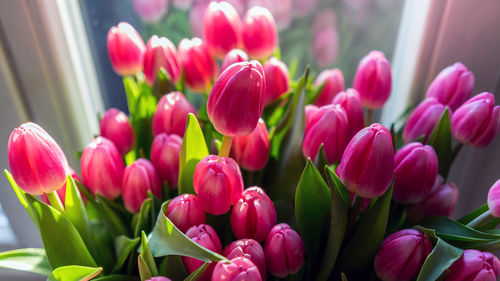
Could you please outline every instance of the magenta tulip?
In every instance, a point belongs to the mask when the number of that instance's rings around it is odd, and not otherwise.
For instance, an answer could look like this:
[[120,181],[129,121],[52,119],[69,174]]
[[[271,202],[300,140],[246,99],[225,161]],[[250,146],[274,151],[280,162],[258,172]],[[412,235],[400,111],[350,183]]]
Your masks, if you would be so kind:
[[204,224],[206,221],[206,217],[204,212],[202,209],[198,199],[195,195],[191,194],[182,194],[172,199],[167,208],[165,214],[180,231],[185,232],[190,228],[197,225]]
[[242,168],[249,171],[258,171],[265,167],[266,164],[269,157],[270,147],[270,142],[267,129],[263,119],[259,119],[257,126],[251,134],[233,138],[231,149],[231,155]]
[[259,270],[255,264],[249,259],[245,257],[236,257],[229,262],[221,261],[217,263],[214,270],[213,269],[212,281],[261,281],[262,279]]
[[150,23],[154,23],[159,21],[168,13],[169,0],[132,0],[133,7],[135,11],[144,22]]
[[151,160],[162,182],[167,182],[169,187],[173,189],[177,187],[178,183],[179,164],[179,160],[182,143],[182,138],[174,134],[168,135],[165,133],[161,133],[154,138],[151,149]]
[[[186,234],[192,240],[199,245],[208,249],[214,252],[221,254],[222,252],[222,246],[218,236],[214,229],[210,226],[205,224],[200,224],[200,225],[189,228]],[[200,260],[194,258],[182,256],[182,260],[189,274],[193,273],[197,269],[205,263]],[[215,264],[211,263],[207,268],[203,274],[198,280],[203,281],[211,281],[212,272],[214,271]]]
[[345,87],[344,84],[344,78],[342,73],[339,69],[335,68],[336,69],[328,69],[321,72],[315,80],[314,83],[315,86],[318,87],[324,86],[315,102],[315,105],[320,106],[331,104],[334,97],[339,93],[343,91]]
[[121,76],[134,75],[142,70],[143,66],[143,59],[146,48],[143,40],[135,29],[128,23],[124,22],[120,22],[117,26],[113,26],[109,31],[107,35],[107,47],[112,67],[117,74]]
[[493,216],[498,217],[500,217],[500,180],[497,180],[492,186],[489,190],[488,194],[488,198],[487,200],[488,206]]
[[135,144],[135,135],[134,130],[131,125],[127,116],[122,112],[114,108],[110,108],[112,109],[107,110],[100,122],[100,135],[112,141],[123,157],[130,151],[131,151]]
[[391,67],[389,62],[381,51],[372,51],[360,61],[353,82],[353,87],[359,92],[362,103],[365,107],[372,109],[377,109],[382,107],[388,99],[391,91]]
[[242,50],[238,49],[234,49],[227,53],[222,62],[220,73],[221,73],[232,64],[240,62],[245,62],[249,60],[248,55]]
[[158,277],[153,277],[149,279],[145,280],[148,281],[172,281],[169,278],[161,276],[156,276]]
[[179,58],[182,65],[186,85],[194,92],[203,92],[208,90],[217,73],[217,65],[212,57],[206,44],[199,38],[188,39],[184,38],[179,42],[178,52]]
[[173,83],[177,82],[181,73],[181,66],[177,56],[177,52],[174,44],[168,39],[164,37],[158,37],[157,35],[153,35],[147,43],[144,58],[144,72],[146,81],[151,87],[154,83],[158,73],[161,68],[165,70]]
[[297,232],[293,230],[284,222],[273,227],[267,236],[264,248],[266,259],[266,263],[268,270],[272,275],[280,278],[284,278],[290,274],[296,274],[304,264],[305,254],[304,245],[301,238]]
[[172,92],[165,95],[159,100],[152,122],[153,133],[155,136],[162,133],[175,134],[182,137],[184,135],[188,113],[192,113],[196,114],[196,110],[192,104],[186,99],[182,93],[175,91],[177,92]]
[[263,248],[256,240],[250,239],[240,239],[229,244],[224,251],[223,255],[229,259],[233,259],[239,257],[244,257],[252,261],[252,263],[258,267],[262,280],[265,281],[267,276],[266,264],[266,260]]
[[[63,207],[65,207],[66,190],[67,186],[67,181],[66,181],[61,188],[57,189],[57,195],[62,204]],[[68,166],[68,168],[67,173],[72,176],[72,177],[75,182],[77,181],[81,183],[82,181],[78,175],[72,168]],[[52,205],[49,200],[46,193],[44,193],[40,196],[43,202],[49,205]],[[80,197],[81,197],[83,202],[86,203],[87,201],[85,195],[79,189]]]
[[278,45],[278,37],[276,24],[272,15],[267,8],[256,6],[248,10],[243,20],[243,42],[246,50],[249,56],[256,59],[264,59],[272,55],[275,49]]
[[287,66],[282,62],[276,58],[272,57],[265,62],[263,66],[266,82],[266,94],[265,101],[266,105],[269,104],[278,99],[284,94],[288,92],[289,88],[289,75]]
[[427,98],[418,105],[410,116],[404,128],[403,135],[403,139],[405,143],[410,143],[408,142],[414,141],[421,137],[425,137],[423,139],[424,144],[428,140],[434,128],[438,122],[446,107],[442,104],[438,102],[435,98]]
[[359,131],[364,128],[364,117],[363,108],[358,92],[354,89],[350,88],[345,91],[339,93],[333,98],[332,103],[340,105],[344,110],[346,114],[348,122],[348,141]]
[[137,213],[139,212],[143,202],[148,196],[148,192],[150,192],[159,199],[162,198],[162,186],[160,180],[154,167],[150,161],[142,158],[139,158],[130,165],[125,168],[122,183],[122,195],[125,207],[132,213]]
[[204,17],[203,34],[204,39],[212,53],[218,58],[222,58],[232,49],[240,47],[242,39],[241,37],[242,29],[242,24],[238,13],[232,5],[224,1],[222,2],[211,2],[206,9]]
[[449,274],[444,279],[444,281],[461,281],[465,280],[480,281],[497,281],[500,274],[500,262],[498,258],[491,253],[487,252],[482,252],[472,249],[466,249],[461,258],[454,262],[449,269]]

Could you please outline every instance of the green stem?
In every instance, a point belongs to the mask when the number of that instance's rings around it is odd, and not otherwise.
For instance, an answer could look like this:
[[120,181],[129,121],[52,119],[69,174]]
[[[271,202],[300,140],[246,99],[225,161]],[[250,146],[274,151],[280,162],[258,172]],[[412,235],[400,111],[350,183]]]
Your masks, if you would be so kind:
[[485,224],[489,221],[494,218],[490,210],[488,210],[479,216],[469,223],[466,225],[472,228],[477,228]]
[[368,109],[367,107],[366,112],[365,127],[369,126],[371,123],[372,116],[373,114],[373,110],[369,108]]
[[346,237],[350,236],[354,228],[359,212],[361,205],[363,199],[360,197],[356,195],[355,194],[354,203],[350,213],[348,224],[346,230]]
[[222,139],[221,149],[220,149],[219,153],[219,157],[227,157],[229,156],[232,143],[232,137],[231,137],[224,135]]
[[62,203],[57,193],[57,191],[52,191],[54,192],[46,193],[46,194],[51,206],[63,214],[65,213],[63,204]]

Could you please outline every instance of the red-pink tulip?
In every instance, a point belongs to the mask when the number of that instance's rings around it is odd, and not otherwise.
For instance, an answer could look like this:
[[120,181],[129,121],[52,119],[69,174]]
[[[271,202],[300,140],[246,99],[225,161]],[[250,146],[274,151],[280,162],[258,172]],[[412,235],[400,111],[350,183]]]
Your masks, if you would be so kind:
[[242,50],[238,49],[234,49],[227,53],[222,62],[220,73],[221,73],[227,68],[231,65],[235,63],[248,61],[249,60],[248,55]]
[[206,217],[201,207],[198,199],[195,195],[191,194],[182,194],[172,199],[167,208],[165,214],[180,231],[185,232],[190,228],[197,225],[204,224],[206,221]]
[[125,207],[131,212],[135,213],[139,212],[143,202],[148,197],[148,191],[160,199],[162,196],[162,185],[154,167],[150,161],[142,158],[139,158],[130,165],[125,168],[122,183],[122,195]]
[[131,125],[128,118],[124,113],[117,109],[113,108],[107,110],[100,122],[100,135],[112,141],[123,157],[134,147],[135,141],[135,135],[134,130]]
[[444,279],[444,281],[461,281],[465,280],[480,281],[497,281],[500,274],[500,262],[498,258],[491,253],[487,252],[482,252],[472,249],[466,249],[461,258],[454,262],[449,269],[449,274]]
[[466,68],[466,66],[459,62],[454,64],[443,69],[433,80],[427,91],[426,97],[434,97],[441,103],[448,106],[453,110],[457,109],[462,104],[471,97],[473,91],[475,79],[473,73]]
[[186,85],[194,92],[202,92],[208,90],[217,73],[217,65],[212,57],[206,44],[200,38],[194,38],[190,40],[185,38],[180,41],[178,51],[179,58],[182,65]]
[[309,157],[314,160],[317,156],[319,149],[322,143],[328,162],[332,164],[339,161],[348,142],[348,134],[349,132],[347,115],[343,108],[339,105],[326,105],[318,108],[309,104],[306,108],[306,115],[305,134],[302,146],[302,151],[305,158]]
[[237,257],[244,257],[252,261],[252,263],[258,267],[262,280],[265,281],[267,276],[266,265],[266,260],[263,248],[256,240],[250,239],[240,239],[229,244],[224,251],[224,256],[231,260]]
[[169,278],[161,276],[156,276],[158,277],[153,277],[145,281],[172,281]]
[[[221,254],[222,252],[222,246],[218,236],[214,229],[210,226],[205,224],[200,224],[200,225],[189,228],[186,235],[199,245],[208,249],[214,252]],[[203,261],[188,257],[183,256],[182,259],[187,271],[188,271],[189,275],[205,263]],[[207,268],[203,274],[198,280],[205,281],[210,281],[215,266],[212,262]]]
[[193,185],[201,206],[207,213],[218,215],[225,213],[230,210],[230,206],[236,204],[243,192],[243,181],[240,170],[237,164],[233,159],[224,157],[219,157],[215,155],[209,155],[202,159],[197,165],[194,172]]
[[241,46],[241,40],[242,24],[238,13],[232,5],[224,1],[222,2],[211,2],[207,8],[204,15],[203,36],[211,52],[218,58],[222,58],[231,50]]
[[345,150],[336,172],[344,184],[348,191],[355,193],[357,196],[365,198],[374,198],[383,194],[389,187],[393,177],[394,165],[394,153],[391,135],[388,129],[382,125],[376,123],[361,130],[353,137]]
[[467,101],[454,112],[451,119],[451,129],[454,136],[460,142],[470,146],[479,147],[484,147],[489,145],[493,140],[497,134],[500,127],[500,106],[495,106],[495,98],[491,93],[485,92],[473,97]]
[[[66,181],[61,188],[57,189],[57,193],[56,193],[64,207],[65,205],[66,191],[67,185],[67,181]],[[67,174],[71,175],[75,182],[78,181],[78,182],[82,182],[80,178],[76,172],[70,167],[68,165],[68,169]],[[43,202],[49,205],[51,205],[46,193],[44,193],[40,196]],[[83,193],[79,190],[80,195],[84,203],[86,203],[86,198]]]
[[173,189],[177,187],[178,183],[179,163],[180,152],[182,144],[182,138],[174,134],[168,135],[165,133],[161,133],[154,138],[151,149],[151,160],[162,182],[167,182],[169,187]]
[[266,82],[266,96],[265,101],[266,105],[269,104],[278,99],[284,94],[288,92],[289,88],[289,74],[287,66],[281,61],[274,57],[272,57],[265,62],[263,66]]
[[261,65],[258,61],[253,60],[249,62],[241,62],[232,65],[222,72],[217,79],[210,93],[207,103],[207,110],[208,116],[217,131],[224,135],[233,137],[247,135],[253,132],[263,111],[266,89],[266,82],[263,69]]
[[135,29],[129,24],[125,22],[120,22],[117,26],[113,26],[109,31],[107,37],[107,46],[108,52],[113,69],[117,74],[121,76],[134,75],[142,70],[143,66],[143,58],[146,48],[143,40]]
[[160,21],[164,17],[168,10],[169,0],[132,0],[133,7],[135,11],[144,22],[150,23],[154,23]]
[[263,168],[266,164],[269,157],[270,147],[270,142],[267,129],[263,119],[260,119],[254,131],[249,135],[232,138],[231,155],[242,168],[249,171],[257,171]]
[[488,206],[493,216],[498,217],[500,217],[500,180],[497,180],[492,186],[489,190],[488,194],[488,198],[487,200]]
[[158,37],[157,35],[153,35],[147,43],[144,58],[144,67],[145,81],[152,86],[156,79],[158,73],[161,68],[164,68],[173,83],[177,82],[181,73],[181,66],[177,56],[177,52],[174,44],[168,39],[164,37]]
[[432,250],[432,245],[430,240],[425,234],[413,229],[404,229],[392,234],[383,241],[381,248],[375,257],[374,266],[378,277],[383,281],[408,281],[416,279],[425,260]]
[[318,97],[315,102],[315,105],[320,106],[327,105],[331,103],[333,98],[339,93],[343,91],[345,87],[344,84],[344,78],[342,73],[339,69],[335,68],[336,69],[329,69],[322,71],[314,81],[314,85],[317,87],[324,86]]
[[267,236],[264,248],[266,259],[266,264],[269,272],[274,276],[283,278],[290,274],[294,274],[298,272],[303,265],[305,257],[305,249],[301,238],[297,232],[293,230],[284,222],[273,227]]
[[278,37],[276,25],[273,17],[269,10],[263,7],[257,6],[249,9],[245,15],[243,22],[243,42],[246,50],[250,57],[257,59],[264,59],[272,55],[275,49],[278,45]]
[[319,67],[328,67],[335,61],[338,56],[340,47],[340,43],[338,30],[334,26],[330,26],[318,30],[314,32],[313,43],[312,49],[316,63]]
[[403,135],[403,139],[405,143],[409,142],[414,141],[423,136],[424,137],[423,142],[425,143],[430,136],[434,128],[438,122],[446,107],[433,98],[427,98],[418,105],[410,116],[404,128]]
[[359,131],[364,128],[364,118],[363,107],[360,100],[358,92],[354,89],[350,88],[345,91],[339,93],[333,98],[332,103],[340,105],[346,113],[348,122],[348,141]]
[[175,91],[177,92],[172,92],[165,95],[159,100],[152,122],[153,133],[155,136],[162,133],[175,134],[182,137],[184,135],[188,113],[192,113],[196,114],[196,110],[192,104],[186,99],[182,93]]
[[39,195],[52,192],[62,187],[65,182],[68,168],[67,160],[62,150],[52,137],[42,128],[38,125],[28,121],[12,131],[8,144],[8,158],[10,170],[15,181],[24,192],[34,195]]
[[391,67],[389,62],[381,51],[372,51],[360,61],[353,82],[353,87],[359,92],[361,100],[364,106],[371,109],[377,109],[383,106],[388,99],[391,91]]
[[256,6],[261,6],[266,8],[270,11],[274,18],[276,23],[277,28],[280,32],[289,28],[292,22],[292,0],[282,0],[278,1],[272,0],[250,0],[247,5],[249,9],[250,8]]
[[262,279],[259,270],[255,264],[249,259],[245,257],[236,257],[229,262],[221,261],[216,264],[212,277],[211,281],[261,281]]

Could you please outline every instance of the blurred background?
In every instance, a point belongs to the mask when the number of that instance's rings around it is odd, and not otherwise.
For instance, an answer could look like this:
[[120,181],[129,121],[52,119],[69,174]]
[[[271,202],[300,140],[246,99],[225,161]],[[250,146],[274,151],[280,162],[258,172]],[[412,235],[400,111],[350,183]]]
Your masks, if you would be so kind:
[[[98,114],[111,106],[127,112],[126,101],[121,78],[114,73],[109,62],[106,46],[106,35],[110,27],[121,21],[128,21],[139,31],[145,42],[154,34],[166,36],[176,45],[183,37],[200,36],[203,13],[210,0],[0,0],[0,168],[8,168],[7,155],[7,142],[12,129],[29,120],[39,123],[57,140],[67,155],[71,165],[77,169],[80,165],[75,152],[81,150],[98,131]],[[389,126],[408,105],[414,105],[422,99],[429,84],[441,69],[460,60],[476,75],[474,94],[485,91],[493,92],[499,101],[500,81],[500,1],[494,0],[354,0],[227,0],[243,15],[248,8],[257,5],[266,7],[273,13],[280,32],[281,56],[288,66],[297,68],[296,75],[300,75],[306,65],[310,65],[314,75],[327,68],[340,68],[344,74],[346,86],[350,87],[359,60],[371,50],[382,50],[391,62],[393,82],[391,98],[384,108],[376,113],[379,122]],[[456,183],[460,191],[459,201],[454,216],[458,217],[485,202],[488,188],[500,177],[500,137],[487,149],[464,148],[451,172],[450,179]],[[0,175],[0,250],[41,246],[38,231],[18,201],[4,177]],[[38,276],[0,269],[0,280],[44,280]]]

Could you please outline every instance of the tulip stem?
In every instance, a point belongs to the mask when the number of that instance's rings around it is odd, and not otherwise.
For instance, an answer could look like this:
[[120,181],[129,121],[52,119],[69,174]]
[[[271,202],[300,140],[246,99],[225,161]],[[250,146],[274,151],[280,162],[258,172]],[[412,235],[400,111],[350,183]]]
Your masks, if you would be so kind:
[[232,143],[232,137],[224,135],[222,139],[222,142],[221,147],[219,153],[219,157],[227,157],[229,156]]
[[469,223],[468,222],[467,226],[472,228],[476,228],[480,227],[488,222],[493,218],[494,218],[490,210],[487,211],[477,217]]
[[463,143],[458,143],[460,144],[457,144],[454,148],[452,152],[452,162],[453,162],[460,152],[463,147]]
[[363,199],[356,195],[355,196],[353,206],[351,209],[350,215],[346,231],[347,236],[350,236],[351,232],[352,232],[355,225],[356,225],[356,221],[358,216],[361,205]]
[[369,126],[371,123],[372,116],[373,114],[373,110],[369,108],[368,109],[367,107],[366,112],[365,127]]
[[56,191],[54,191],[46,194],[51,206],[53,207],[60,212],[64,214],[64,208],[62,203]]

